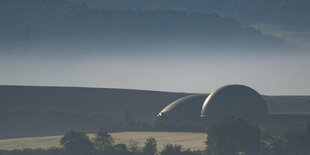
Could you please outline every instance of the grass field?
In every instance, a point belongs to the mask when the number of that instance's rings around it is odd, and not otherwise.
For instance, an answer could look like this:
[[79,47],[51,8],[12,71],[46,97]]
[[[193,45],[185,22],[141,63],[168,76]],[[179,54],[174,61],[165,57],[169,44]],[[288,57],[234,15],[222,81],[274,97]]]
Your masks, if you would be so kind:
[[[116,143],[123,143],[128,144],[133,141],[134,142],[138,142],[141,147],[147,138],[152,137],[157,140],[158,149],[161,150],[164,144],[170,143],[173,144],[180,144],[185,148],[189,148],[192,150],[201,150],[205,148],[204,142],[206,139],[206,134],[204,133],[177,132],[176,132],[122,132],[118,133],[110,133],[114,138]],[[46,137],[32,137],[28,138],[6,139],[0,139],[0,150],[7,150],[27,148],[46,148],[56,146],[54,147],[59,147],[59,141],[62,136],[50,136]],[[91,139],[95,134],[88,134]]]

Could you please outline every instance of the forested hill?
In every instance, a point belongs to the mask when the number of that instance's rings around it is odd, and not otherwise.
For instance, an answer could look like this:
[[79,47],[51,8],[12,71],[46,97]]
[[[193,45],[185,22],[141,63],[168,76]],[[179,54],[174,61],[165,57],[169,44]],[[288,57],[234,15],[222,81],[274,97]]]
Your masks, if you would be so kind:
[[56,51],[67,48],[71,52],[79,52],[73,48],[77,49],[84,48],[89,51],[93,48],[99,50],[103,48],[106,49],[129,48],[133,49],[138,48],[151,49],[155,47],[171,48],[176,47],[182,49],[182,47],[198,47],[204,49],[212,47],[226,47],[229,49],[233,47],[243,48],[244,47],[284,47],[285,43],[269,36],[265,36],[255,29],[244,27],[235,20],[230,18],[225,18],[215,14],[194,13],[172,10],[155,10],[151,11],[127,10],[105,10],[89,7],[85,3],[81,4],[70,3],[64,0],[29,0],[25,1],[15,0],[0,0],[0,44],[2,48],[13,49],[20,49],[33,48],[42,52],[52,50]]
[[309,16],[310,14],[310,8],[309,10],[310,2],[307,0],[142,0],[76,0],[67,0],[80,4],[84,2],[90,6],[95,7],[107,9],[152,9],[175,9],[195,12],[214,13],[218,13],[224,16],[231,17],[235,18],[241,21],[252,22],[264,22],[272,24],[278,24],[290,27],[296,29],[305,29],[309,30],[310,24]]

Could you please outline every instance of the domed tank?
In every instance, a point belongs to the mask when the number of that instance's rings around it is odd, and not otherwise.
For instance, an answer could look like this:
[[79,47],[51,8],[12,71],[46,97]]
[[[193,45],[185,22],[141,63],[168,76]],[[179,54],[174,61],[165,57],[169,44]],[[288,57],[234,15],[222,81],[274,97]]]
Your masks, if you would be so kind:
[[265,101],[261,95],[253,89],[249,87],[242,85],[228,85],[218,89],[211,93],[205,101],[202,107],[201,115],[202,121],[204,125],[208,125],[213,123],[222,118],[232,116],[241,118],[252,122],[262,124],[268,117],[268,112],[267,107]]
[[163,109],[158,115],[158,117],[164,117],[168,120],[176,124],[184,124],[195,125],[199,125],[200,121],[200,114],[202,106],[204,102],[208,95],[206,94],[201,94],[199,95],[192,95],[181,98],[173,102]]

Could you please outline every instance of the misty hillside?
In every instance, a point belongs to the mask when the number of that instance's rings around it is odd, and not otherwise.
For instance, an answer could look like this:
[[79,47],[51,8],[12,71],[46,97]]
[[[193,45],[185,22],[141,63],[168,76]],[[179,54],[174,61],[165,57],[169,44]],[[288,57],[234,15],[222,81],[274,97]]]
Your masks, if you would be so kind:
[[295,29],[305,29],[309,30],[310,25],[309,14],[310,16],[310,11],[309,7],[310,3],[308,0],[244,0],[143,0],[145,1],[137,0],[71,0],[67,0],[81,4],[84,2],[90,6],[99,8],[110,9],[173,9],[189,11],[195,12],[214,13],[218,13],[224,16],[231,17],[239,20],[243,22],[262,22],[272,24],[278,24],[286,26]]
[[265,99],[270,113],[279,114],[310,114],[310,96],[264,96]]
[[181,97],[189,95],[185,93],[174,93],[154,91],[134,90],[118,89],[96,88],[63,87],[42,87],[20,86],[0,86],[0,110],[8,110],[22,108],[27,108],[39,110],[54,109],[60,110],[66,112],[78,112],[106,114],[118,116],[125,110],[130,110],[137,119],[149,121],[165,106],[171,102]]
[[282,41],[269,36],[265,36],[255,29],[244,27],[234,19],[222,17],[216,14],[191,13],[173,10],[152,10],[154,11],[124,10],[102,10],[97,8],[89,7],[84,3],[80,4],[73,3],[62,0],[29,0],[25,1],[15,0],[0,0],[0,21],[2,21],[0,27],[0,45],[2,45],[2,51],[10,52],[27,51],[25,49],[46,51],[59,51],[67,48],[73,52],[77,49],[83,48],[89,51],[96,49],[99,51],[106,51],[112,49],[131,49],[142,48],[146,49],[155,48],[177,48],[188,47],[210,48],[220,47],[229,49],[235,47],[239,48],[254,47],[258,48],[267,47],[286,47],[286,44]]
[[[151,122],[156,115],[165,107],[173,101],[189,94],[185,93],[179,93],[152,91],[119,89],[95,88],[65,87],[45,87],[23,86],[0,86],[0,138],[24,137],[33,136],[42,136],[64,134],[65,132],[73,129],[88,132],[93,132],[102,128],[107,130],[121,119],[123,111],[127,110],[131,111],[135,120]],[[310,98],[307,96],[296,97],[278,96],[265,96],[270,113],[277,113],[302,114],[310,112]]]
[[20,86],[0,86],[0,138],[51,135],[63,134],[70,130],[79,130],[87,132],[93,132],[103,128],[106,130],[118,121],[125,109],[131,111],[135,120],[146,121],[151,121],[158,113],[164,107],[173,101],[189,94],[181,93],[173,93],[152,91],[117,89],[94,88],[62,87],[42,87]]

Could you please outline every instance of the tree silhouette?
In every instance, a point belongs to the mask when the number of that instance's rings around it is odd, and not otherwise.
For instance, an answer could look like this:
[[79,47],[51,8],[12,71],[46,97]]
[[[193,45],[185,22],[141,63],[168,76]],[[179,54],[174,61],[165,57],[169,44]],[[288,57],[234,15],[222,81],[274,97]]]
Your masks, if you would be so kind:
[[233,117],[229,117],[221,120],[211,126],[207,130],[207,139],[206,143],[207,147],[207,151],[211,154],[220,155],[237,155],[240,153],[244,153],[254,155],[259,153],[261,146],[260,137],[261,139],[261,133],[260,129],[256,126],[242,119],[237,118]]
[[60,143],[68,153],[76,155],[80,155],[91,154],[91,151],[92,153],[94,149],[93,144],[85,133],[81,132],[79,132],[71,131],[67,133],[61,138]]
[[97,150],[101,152],[103,152],[107,150],[112,148],[114,144],[114,140],[112,136],[106,132],[102,131],[100,131],[96,133],[96,137],[93,139],[94,143],[94,145],[96,149]]
[[177,155],[181,153],[182,147],[183,146],[179,145],[166,144],[163,149],[160,153],[160,155]]
[[157,152],[157,143],[155,139],[156,138],[149,137],[151,138],[146,139],[145,146],[144,144],[143,150],[143,154],[148,155],[155,155]]

